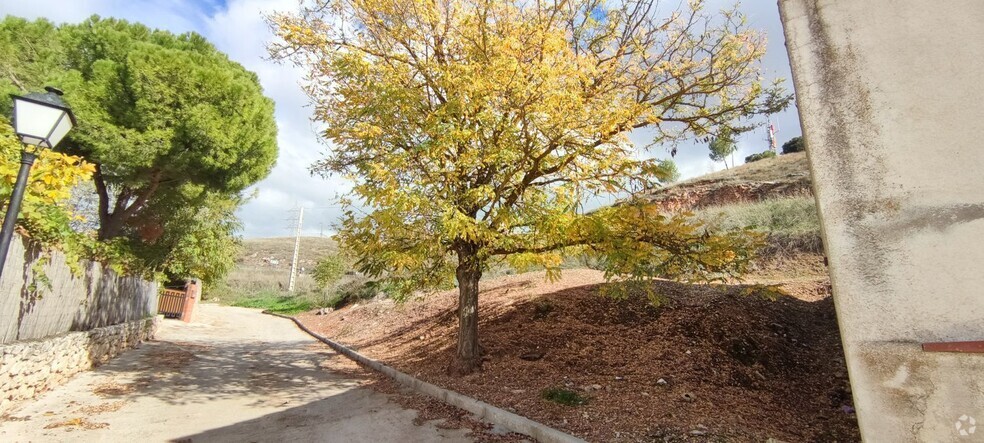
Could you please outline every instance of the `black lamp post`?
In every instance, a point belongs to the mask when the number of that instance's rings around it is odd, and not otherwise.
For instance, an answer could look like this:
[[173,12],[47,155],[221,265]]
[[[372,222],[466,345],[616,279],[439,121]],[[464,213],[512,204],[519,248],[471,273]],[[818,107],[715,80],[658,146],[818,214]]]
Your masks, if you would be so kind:
[[[13,118],[15,132],[24,145],[21,158],[21,164],[15,186],[9,202],[0,233],[0,277],[3,270],[31,167],[37,157],[36,150],[53,149],[75,125],[76,121],[71,109],[61,100],[62,91],[51,87],[45,87],[46,93],[30,93],[24,96],[11,95],[14,103]],[[27,146],[34,146],[35,150],[30,150]]]

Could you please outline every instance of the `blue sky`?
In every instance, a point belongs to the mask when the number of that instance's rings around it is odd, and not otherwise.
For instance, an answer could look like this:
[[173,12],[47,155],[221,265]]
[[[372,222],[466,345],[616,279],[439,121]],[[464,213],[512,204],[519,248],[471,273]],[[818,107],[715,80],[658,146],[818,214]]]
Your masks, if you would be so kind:
[[[263,16],[276,11],[292,11],[298,8],[298,0],[0,0],[0,16],[9,14],[29,18],[45,17],[55,22],[78,22],[93,14],[116,17],[179,33],[194,31],[202,34],[233,59],[258,74],[266,94],[275,100],[280,154],[277,164],[270,176],[250,190],[256,196],[238,212],[245,226],[244,237],[291,236],[287,221],[291,209],[298,206],[306,207],[304,235],[318,235],[338,218],[340,211],[331,200],[348,187],[343,180],[312,177],[307,173],[308,166],[330,148],[316,134],[307,100],[300,88],[304,73],[297,68],[277,64],[267,60],[266,43],[272,38]],[[787,79],[787,89],[792,90],[791,77],[776,3],[756,1],[739,9],[748,16],[750,26],[765,31],[769,43],[768,52],[762,62],[766,79],[781,77]],[[685,179],[724,168],[723,164],[710,161],[705,143],[680,143],[675,161]],[[795,106],[772,118],[779,130],[777,137],[779,144],[801,133]],[[737,163],[746,156],[767,149],[764,129],[743,136],[738,142]],[[709,0],[707,8],[712,11],[731,5],[733,1]],[[647,156],[669,157],[667,149],[656,146]],[[632,136],[633,141],[644,143],[644,133]]]

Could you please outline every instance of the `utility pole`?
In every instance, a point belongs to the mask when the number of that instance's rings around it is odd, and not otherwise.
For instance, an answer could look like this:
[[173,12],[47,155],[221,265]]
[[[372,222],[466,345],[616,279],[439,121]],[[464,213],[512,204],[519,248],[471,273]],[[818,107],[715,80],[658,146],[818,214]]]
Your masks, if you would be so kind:
[[300,207],[295,230],[295,241],[292,261],[291,264],[288,288],[288,292],[293,293],[295,289],[296,275],[297,275],[300,240],[302,223],[303,219],[304,207]]
[[768,141],[769,148],[773,153],[777,152],[777,145],[775,136],[776,132],[778,132],[773,124],[769,119],[767,143]]

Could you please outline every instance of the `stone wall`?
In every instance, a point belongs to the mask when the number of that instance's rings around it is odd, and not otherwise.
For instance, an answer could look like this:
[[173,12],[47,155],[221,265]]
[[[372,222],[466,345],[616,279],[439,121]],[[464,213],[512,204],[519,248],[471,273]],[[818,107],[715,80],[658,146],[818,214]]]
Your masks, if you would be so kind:
[[159,323],[158,317],[154,317],[80,332],[71,332],[38,340],[30,340],[7,344],[0,344],[0,415],[4,414],[17,400],[29,399],[67,381],[72,375],[103,363],[142,342],[153,338]]

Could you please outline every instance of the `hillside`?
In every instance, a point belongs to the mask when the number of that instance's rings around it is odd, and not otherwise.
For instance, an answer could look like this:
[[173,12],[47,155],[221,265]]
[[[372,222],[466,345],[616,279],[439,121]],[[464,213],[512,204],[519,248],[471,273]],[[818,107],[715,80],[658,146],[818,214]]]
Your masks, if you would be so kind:
[[[241,297],[254,295],[260,293],[284,293],[289,284],[289,275],[294,245],[294,237],[274,237],[276,238],[243,239],[243,249],[236,261],[236,265],[222,283],[206,290],[205,298],[232,301]],[[315,286],[309,272],[321,257],[337,252],[337,247],[334,241],[328,238],[316,237],[302,237],[300,245],[298,278],[296,284],[297,292],[309,291]]]
[[[666,281],[653,281],[654,289],[667,300],[661,307],[650,307],[642,296],[619,301],[599,295],[605,281],[600,271],[565,270],[560,280],[548,282],[543,271],[485,280],[481,285],[481,338],[487,351],[482,372],[464,377],[449,376],[446,370],[455,352],[457,292],[444,291],[398,305],[389,300],[374,300],[351,305],[325,315],[301,314],[300,320],[317,331],[410,374],[593,441],[768,441],[858,441],[858,435],[829,286],[823,279],[784,284],[777,300],[771,301],[758,287],[743,285],[691,285]],[[564,390],[581,404],[565,405],[546,399],[545,390]]]
[[793,153],[741,165],[727,170],[717,172],[637,194],[635,198],[658,203],[669,211],[690,211],[711,206],[718,206],[786,196],[811,195],[811,177],[806,153]]
[[[267,266],[278,267],[289,266],[293,253],[295,237],[276,237],[272,238],[243,239],[243,250],[236,262],[245,266]],[[319,237],[300,237],[299,263],[303,266],[308,266],[313,264],[322,257],[337,251],[337,247],[334,241],[329,238]],[[274,261],[279,263],[275,265],[270,263]]]

